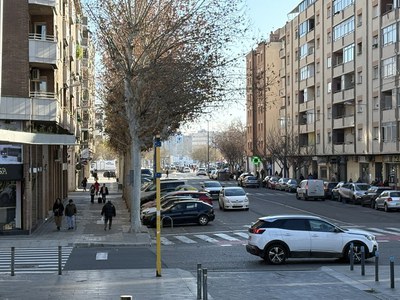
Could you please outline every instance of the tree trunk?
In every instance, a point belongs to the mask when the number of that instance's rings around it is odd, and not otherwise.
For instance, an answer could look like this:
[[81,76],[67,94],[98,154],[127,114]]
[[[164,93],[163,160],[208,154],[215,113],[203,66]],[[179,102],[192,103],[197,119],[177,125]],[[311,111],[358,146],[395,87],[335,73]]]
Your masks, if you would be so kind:
[[[131,228],[132,232],[140,232],[141,225],[140,214],[140,198],[141,176],[141,155],[139,138],[135,132],[131,130],[132,145],[131,146],[131,169],[133,172],[130,172],[130,176],[133,173],[133,185],[130,190],[131,212]],[[132,178],[131,181],[132,184]]]

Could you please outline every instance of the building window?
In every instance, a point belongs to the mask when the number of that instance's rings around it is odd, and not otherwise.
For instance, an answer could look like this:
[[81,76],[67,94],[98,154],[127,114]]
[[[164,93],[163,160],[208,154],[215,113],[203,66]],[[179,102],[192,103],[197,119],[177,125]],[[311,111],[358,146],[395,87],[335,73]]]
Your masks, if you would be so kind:
[[396,32],[396,24],[392,24],[392,25],[386,27],[382,29],[382,46],[385,46],[396,42],[397,41]]
[[382,141],[385,142],[395,142],[396,140],[397,135],[396,130],[396,123],[394,122],[388,122],[386,123],[382,123],[381,132]]
[[352,44],[343,48],[343,62],[346,63],[354,60],[354,44]]
[[357,74],[357,82],[358,84],[362,84],[362,71],[359,71]]
[[333,14],[337,14],[338,13],[342,10],[343,10],[347,7],[353,4],[354,2],[354,0],[336,0],[334,1],[333,2]]
[[316,144],[320,144],[320,133],[317,133],[316,138]]
[[335,41],[342,37],[343,37],[353,32],[354,30],[354,16],[352,16],[334,27],[333,30],[333,40]]
[[316,43],[316,48],[319,49],[320,47],[320,38],[317,38]]
[[327,87],[327,92],[328,94],[331,93],[332,87],[332,83],[330,82],[328,82]]
[[372,101],[373,107],[374,110],[379,109],[379,100],[377,96],[373,97]]
[[319,73],[320,71],[320,64],[321,63],[317,62],[316,67],[316,72]]
[[373,127],[372,130],[372,136],[373,140],[378,140],[379,138],[379,127]]
[[372,48],[376,48],[374,49],[378,48],[378,36],[374,36],[372,40]]
[[379,70],[377,65],[375,66],[373,66],[373,73],[372,75],[373,79],[378,79],[379,74]]
[[299,37],[301,37],[305,35],[309,32],[313,30],[314,28],[314,20],[315,19],[311,18],[301,23],[298,27],[298,33]]
[[362,26],[362,14],[358,14],[360,15],[357,15],[357,25],[358,27]]
[[357,131],[357,133],[358,141],[362,141],[363,139],[363,129],[361,128],[360,127]]
[[332,63],[332,59],[333,58],[329,57],[327,59],[327,68],[331,68]]
[[320,98],[320,86],[317,86],[316,93],[318,98],[319,96]]
[[382,62],[382,75],[381,73],[382,78],[385,78],[393,76],[396,74],[396,57],[389,57],[391,58],[384,59]]
[[328,109],[327,107],[327,118],[330,119],[331,119],[332,115],[332,110],[330,106]]
[[332,136],[331,132],[328,132],[328,144],[331,144],[332,142]]
[[373,5],[372,12],[372,17],[375,18],[379,16],[378,4],[377,6],[377,3],[374,7]]
[[300,71],[300,81],[301,81],[314,76],[314,64],[311,64],[301,68]]
[[300,60],[308,55],[308,45],[307,43],[302,45],[301,44],[299,51],[299,58]]

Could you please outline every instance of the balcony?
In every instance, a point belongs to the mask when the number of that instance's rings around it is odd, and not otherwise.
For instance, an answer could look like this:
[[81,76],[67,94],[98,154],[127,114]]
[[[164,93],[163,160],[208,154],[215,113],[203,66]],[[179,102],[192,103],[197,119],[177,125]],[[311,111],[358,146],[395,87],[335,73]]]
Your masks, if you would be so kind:
[[2,97],[0,101],[0,118],[3,119],[26,120],[45,121],[49,121],[58,122],[58,101],[53,93],[33,92],[35,93],[31,93],[30,98],[24,98]]
[[350,127],[354,127],[354,116],[352,115],[350,116],[345,116],[341,118],[334,119],[333,126],[334,129],[337,129]]
[[29,61],[32,63],[39,63],[50,64],[56,67],[58,59],[57,54],[58,53],[57,48],[57,42],[55,37],[47,35],[46,37],[40,35],[34,34],[29,34]]
[[31,4],[41,5],[45,6],[56,7],[57,1],[58,0],[28,0],[28,3]]

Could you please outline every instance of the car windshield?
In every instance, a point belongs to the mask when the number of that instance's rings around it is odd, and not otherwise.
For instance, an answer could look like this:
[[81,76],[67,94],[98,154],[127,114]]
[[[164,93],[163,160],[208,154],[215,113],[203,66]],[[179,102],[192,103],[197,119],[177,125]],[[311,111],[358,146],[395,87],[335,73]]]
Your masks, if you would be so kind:
[[258,179],[254,176],[247,176],[247,180],[256,180]]
[[392,197],[400,197],[400,192],[391,192],[390,195]]
[[242,189],[226,189],[225,192],[225,196],[243,196],[245,195],[245,191]]
[[367,191],[369,188],[369,186],[367,185],[356,185],[355,188],[356,190]]
[[207,182],[203,184],[205,185],[203,186],[208,187],[221,187],[220,183],[218,182]]

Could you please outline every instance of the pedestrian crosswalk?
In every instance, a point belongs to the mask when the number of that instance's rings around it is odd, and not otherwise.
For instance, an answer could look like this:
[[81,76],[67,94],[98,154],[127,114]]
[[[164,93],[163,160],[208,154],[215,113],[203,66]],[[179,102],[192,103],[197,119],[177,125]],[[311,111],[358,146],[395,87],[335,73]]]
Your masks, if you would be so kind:
[[[220,246],[224,246],[245,245],[249,236],[247,231],[233,231],[229,232],[223,231],[225,232],[214,232],[198,234],[195,233],[191,234],[173,235],[175,234],[167,234],[161,237],[161,244],[167,246],[179,244],[191,244],[208,243]],[[365,227],[357,227],[367,231],[375,235],[378,242],[400,242],[400,228],[390,227],[385,228]],[[153,242],[154,244],[156,241],[154,237]]]
[[[58,271],[59,252],[58,247],[36,248],[21,248],[15,247],[14,258],[14,270],[15,274],[22,273],[28,274],[35,273],[53,273]],[[4,248],[0,248],[0,274],[11,273],[11,248],[8,249]],[[72,251],[73,247],[61,247],[61,266],[63,269]]]

